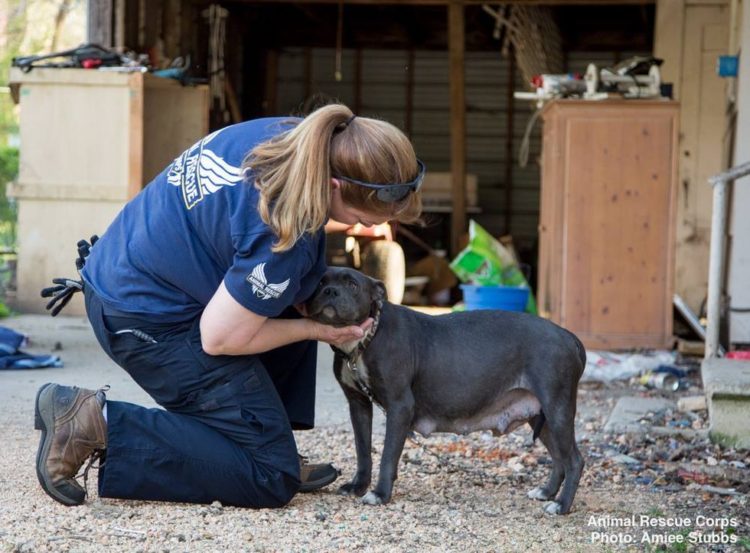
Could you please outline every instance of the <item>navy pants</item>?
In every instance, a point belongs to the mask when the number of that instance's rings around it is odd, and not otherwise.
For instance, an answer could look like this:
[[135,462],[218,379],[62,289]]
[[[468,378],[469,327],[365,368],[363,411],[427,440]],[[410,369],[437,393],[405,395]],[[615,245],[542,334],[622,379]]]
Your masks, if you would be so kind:
[[[107,354],[131,376],[164,410],[115,401],[107,401],[108,439],[106,459],[99,473],[99,493],[101,497],[205,503],[217,500],[226,505],[249,507],[280,507],[289,502],[299,488],[299,462],[292,429],[307,429],[313,427],[317,344],[312,341],[299,342],[259,355],[237,356],[210,356],[201,349],[199,320],[178,324],[151,322],[107,312],[90,287],[85,290],[87,314],[99,342]],[[137,333],[119,331],[135,329],[152,336],[156,343]]]

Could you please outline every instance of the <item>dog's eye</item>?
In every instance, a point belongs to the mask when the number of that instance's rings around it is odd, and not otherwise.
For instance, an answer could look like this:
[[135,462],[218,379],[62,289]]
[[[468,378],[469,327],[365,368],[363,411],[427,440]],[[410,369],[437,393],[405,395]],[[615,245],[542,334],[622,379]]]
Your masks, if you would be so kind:
[[348,280],[347,283],[350,288],[354,290],[356,290],[358,289],[358,285],[356,281],[352,280]]

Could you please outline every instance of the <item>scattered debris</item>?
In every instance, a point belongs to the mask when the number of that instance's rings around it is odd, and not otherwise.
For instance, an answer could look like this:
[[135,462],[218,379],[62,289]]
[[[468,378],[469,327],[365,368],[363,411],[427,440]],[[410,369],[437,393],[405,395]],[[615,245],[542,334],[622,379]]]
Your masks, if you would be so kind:
[[682,412],[702,411],[707,409],[706,395],[700,395],[698,396],[687,396],[679,399],[677,403],[677,409]]
[[587,351],[587,362],[582,381],[594,380],[608,382],[626,379],[641,375],[660,366],[672,366],[675,361],[675,354],[670,351],[657,351],[646,353],[618,353],[603,351]]

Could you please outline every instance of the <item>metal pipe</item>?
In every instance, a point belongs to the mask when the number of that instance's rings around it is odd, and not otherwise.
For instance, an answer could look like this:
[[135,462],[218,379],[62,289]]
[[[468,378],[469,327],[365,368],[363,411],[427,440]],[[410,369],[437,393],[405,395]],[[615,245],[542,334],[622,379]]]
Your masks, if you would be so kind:
[[722,173],[713,176],[708,179],[709,184],[714,185],[720,182],[728,182],[747,175],[750,174],[750,162],[747,162],[742,165],[736,166]]
[[724,251],[725,249],[724,236],[726,228],[726,196],[727,180],[720,180],[714,184],[713,195],[713,208],[711,229],[708,286],[707,311],[707,322],[705,358],[716,357],[718,353],[720,312],[721,284],[723,280]]
[[706,341],[705,358],[717,357],[720,353],[719,336],[721,296],[724,276],[726,225],[727,221],[727,190],[729,182],[750,174],[750,161],[707,179],[709,184],[713,186],[713,203],[710,248],[708,284]]

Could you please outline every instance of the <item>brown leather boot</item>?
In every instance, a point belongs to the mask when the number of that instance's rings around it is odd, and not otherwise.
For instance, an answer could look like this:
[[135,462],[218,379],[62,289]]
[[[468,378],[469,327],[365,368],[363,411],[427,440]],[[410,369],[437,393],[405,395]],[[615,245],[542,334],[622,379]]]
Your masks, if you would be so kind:
[[42,431],[37,457],[36,466],[38,479],[45,492],[57,501],[69,506],[83,504],[87,492],[74,478],[85,461],[92,456],[101,456],[107,445],[107,430],[102,411],[105,401],[104,388],[97,391],[48,383],[42,386],[37,393],[35,409],[35,428]]
[[307,463],[307,458],[300,455],[298,455],[300,463],[300,477],[301,485],[299,489],[299,493],[307,493],[315,491],[335,481],[340,474],[338,470],[330,464],[311,464]]

